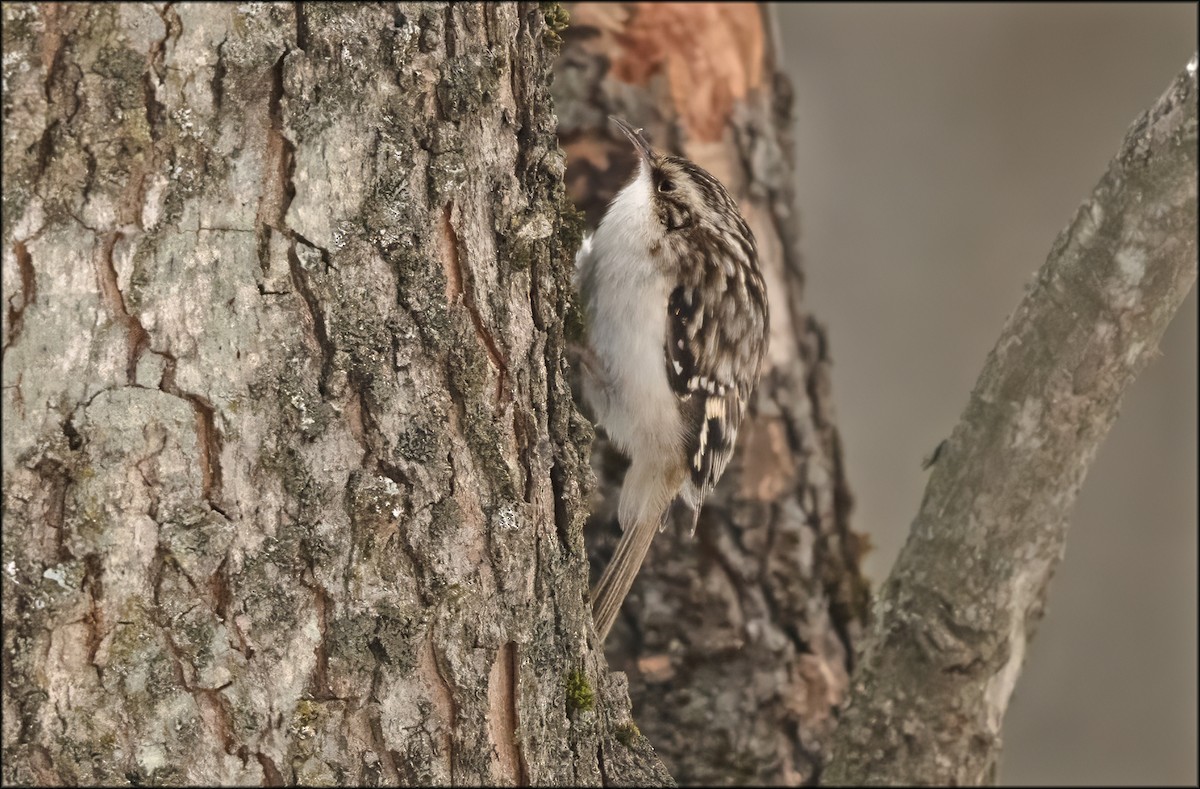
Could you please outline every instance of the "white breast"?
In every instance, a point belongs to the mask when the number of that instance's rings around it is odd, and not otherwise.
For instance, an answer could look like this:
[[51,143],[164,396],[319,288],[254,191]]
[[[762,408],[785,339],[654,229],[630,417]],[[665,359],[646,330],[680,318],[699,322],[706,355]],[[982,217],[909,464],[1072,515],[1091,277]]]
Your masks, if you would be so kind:
[[669,283],[649,255],[648,249],[659,231],[649,208],[650,177],[643,170],[640,177],[624,188],[613,201],[591,240],[591,249],[581,262],[580,275],[587,304],[589,344],[600,369],[585,377],[584,393],[597,419],[620,450],[634,459],[643,452],[669,453],[677,451],[681,426],[676,399],[667,380],[664,351]]

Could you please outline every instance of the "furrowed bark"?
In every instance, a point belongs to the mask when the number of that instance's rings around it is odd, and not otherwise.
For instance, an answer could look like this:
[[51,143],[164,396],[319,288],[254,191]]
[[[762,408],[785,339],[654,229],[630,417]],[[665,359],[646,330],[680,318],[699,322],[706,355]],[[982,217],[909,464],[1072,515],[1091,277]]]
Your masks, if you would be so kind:
[[1057,241],[986,361],[960,422],[940,450],[907,542],[879,596],[850,699],[834,739],[833,758],[825,784],[974,785],[994,782],[1003,717],[1046,600],[1048,583],[1064,551],[1067,521],[1088,467],[1118,413],[1123,392],[1155,354],[1165,328],[1195,281],[1197,264],[1197,84],[1195,57],[1157,102],[1135,122],[1102,179]]
[[[865,616],[867,589],[859,570],[860,538],[849,529],[850,498],[843,475],[829,387],[829,354],[824,330],[800,304],[803,285],[790,149],[791,95],[787,80],[778,72],[765,8],[747,4],[569,4],[571,17],[553,86],[570,196],[594,228],[611,196],[633,173],[635,153],[606,116],[613,113],[642,128],[655,147],[687,156],[719,177],[734,196],[757,239],[771,304],[771,351],[732,463],[703,511],[694,541],[682,519],[656,538],[607,643],[608,663],[628,675],[637,724],[681,784],[743,783],[796,784],[815,781],[824,762],[835,713],[847,690],[853,644]],[[599,439],[592,459],[601,485],[587,532],[594,579],[598,577],[620,534],[614,511],[625,463]]]
[[630,737],[627,691],[590,646],[584,539],[591,427],[574,411],[564,361],[577,230],[567,209],[547,83],[557,18],[540,4],[11,4],[4,9],[3,396],[3,777],[5,784],[578,784],[671,782],[643,738]]

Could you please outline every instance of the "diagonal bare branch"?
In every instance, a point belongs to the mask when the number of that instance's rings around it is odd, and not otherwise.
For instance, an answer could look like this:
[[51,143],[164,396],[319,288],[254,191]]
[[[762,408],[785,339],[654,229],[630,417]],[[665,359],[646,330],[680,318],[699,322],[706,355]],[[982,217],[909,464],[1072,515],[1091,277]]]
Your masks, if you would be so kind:
[[994,782],[1003,716],[1045,602],[1048,583],[1063,552],[1068,519],[1086,471],[1118,413],[1123,392],[1155,353],[1165,328],[1194,283],[1197,272],[1197,82],[1195,56],[1155,104],[1134,123],[1103,178],[1055,242],[1046,261],[988,357],[959,424],[939,453],[907,542],[877,600],[873,624],[833,746],[834,756],[822,782],[829,785],[904,784],[976,785]]

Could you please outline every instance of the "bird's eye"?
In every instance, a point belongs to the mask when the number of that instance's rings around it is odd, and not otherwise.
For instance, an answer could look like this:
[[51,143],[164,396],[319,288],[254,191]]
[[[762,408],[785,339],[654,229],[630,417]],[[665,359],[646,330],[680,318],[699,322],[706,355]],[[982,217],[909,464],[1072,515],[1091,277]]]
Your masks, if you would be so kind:
[[669,179],[664,179],[660,181],[658,188],[658,192],[669,192],[674,191],[675,187],[674,183]]

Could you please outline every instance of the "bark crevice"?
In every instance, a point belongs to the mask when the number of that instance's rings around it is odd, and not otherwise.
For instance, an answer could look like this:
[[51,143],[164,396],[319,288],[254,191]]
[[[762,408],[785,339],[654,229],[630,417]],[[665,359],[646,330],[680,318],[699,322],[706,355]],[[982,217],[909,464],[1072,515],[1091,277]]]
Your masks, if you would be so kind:
[[441,241],[442,261],[447,283],[447,302],[451,305],[461,304],[468,312],[478,340],[496,374],[496,386],[494,397],[496,408],[502,408],[508,399],[507,388],[507,367],[494,335],[486,326],[476,303],[473,286],[465,275],[460,261],[459,238],[454,229],[452,215],[452,203],[447,203],[442,210]]
[[113,260],[113,251],[116,243],[125,237],[120,231],[112,231],[97,239],[98,243],[95,255],[95,269],[98,282],[110,313],[115,320],[125,328],[127,346],[125,372],[127,383],[131,385],[138,383],[136,375],[138,362],[142,353],[150,345],[150,336],[138,318],[127,310],[124,296],[119,287],[117,275]]
[[32,257],[27,247],[28,240],[19,240],[13,243],[13,253],[16,260],[20,282],[20,290],[7,298],[8,310],[8,335],[5,339],[3,353],[7,353],[8,348],[20,337],[25,310],[36,300],[37,290],[36,273],[33,266]]

